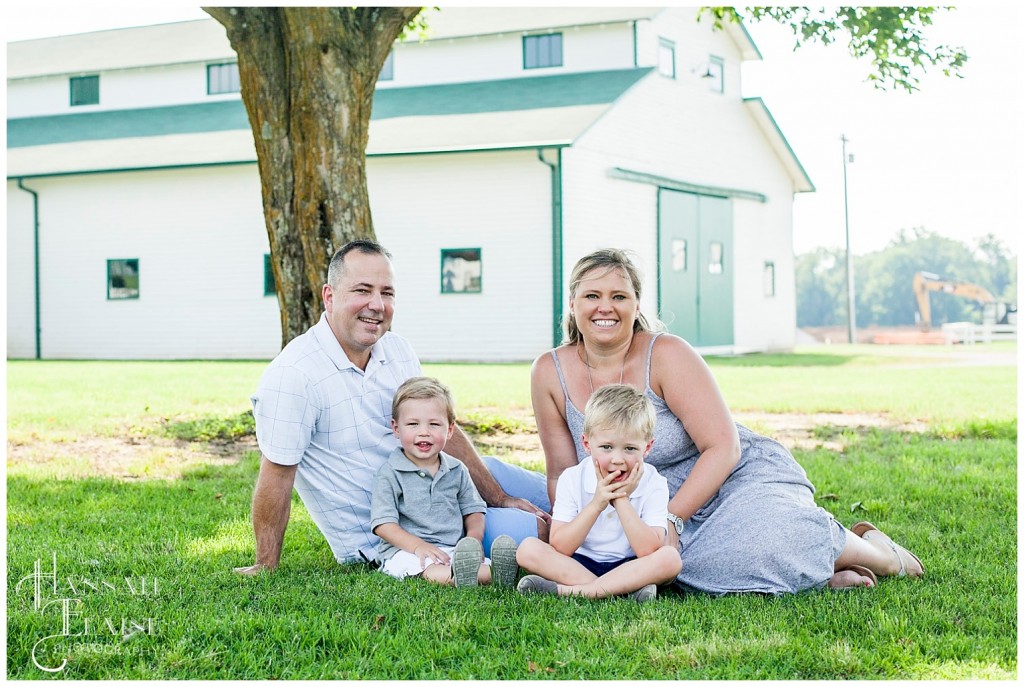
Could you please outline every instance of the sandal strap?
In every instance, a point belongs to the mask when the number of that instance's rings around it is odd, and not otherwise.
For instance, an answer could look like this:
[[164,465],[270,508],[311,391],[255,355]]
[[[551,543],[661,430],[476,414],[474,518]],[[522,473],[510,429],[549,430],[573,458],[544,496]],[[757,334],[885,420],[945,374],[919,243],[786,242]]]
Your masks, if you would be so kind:
[[907,574],[904,559],[897,545],[890,539],[882,539],[894,552],[897,556],[900,568],[897,574],[898,577],[905,577]]
[[892,539],[884,535],[881,531],[876,529],[865,531],[864,534],[869,534],[873,531],[878,533],[878,535],[871,537],[860,536],[865,539],[873,539],[877,538],[890,547],[896,555],[900,567],[896,576],[901,577],[906,577],[907,573],[903,556],[900,551],[899,548]]

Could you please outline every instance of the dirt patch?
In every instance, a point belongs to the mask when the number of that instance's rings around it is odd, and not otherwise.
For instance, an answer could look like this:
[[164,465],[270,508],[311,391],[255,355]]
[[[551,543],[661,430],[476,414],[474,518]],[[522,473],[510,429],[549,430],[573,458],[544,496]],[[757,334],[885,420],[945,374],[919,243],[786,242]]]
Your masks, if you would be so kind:
[[175,480],[202,466],[223,466],[235,464],[249,451],[257,449],[253,436],[232,442],[193,443],[158,437],[108,437],[90,436],[61,441],[8,442],[7,463],[9,474],[43,475],[57,479],[91,477],[111,478],[125,480],[154,479]]
[[747,412],[734,414],[736,421],[759,433],[774,439],[791,450],[798,448],[803,449],[824,448],[838,452],[843,450],[844,445],[841,440],[827,436],[820,436],[820,428],[829,427],[863,433],[873,429],[883,429],[895,431],[920,433],[929,430],[928,424],[918,422],[904,423],[895,421],[882,415],[870,414],[826,413],[802,414],[776,414]]
[[[839,452],[844,449],[845,443],[840,435],[846,430],[861,434],[876,428],[902,432],[924,432],[930,428],[922,422],[897,422],[883,415],[871,414],[827,413],[801,414],[796,413],[782,414],[747,412],[734,414],[736,421],[755,431],[778,441],[789,449],[812,449],[820,447]],[[517,464],[534,465],[543,465],[544,459],[534,419],[531,415],[518,417],[528,431],[512,434],[498,432],[472,436],[475,444],[482,454],[494,455]],[[837,428],[835,432],[820,432],[823,427]]]
[[[104,437],[92,436],[63,441],[8,442],[7,462],[9,474],[41,475],[58,479],[94,476],[131,481],[145,479],[175,480],[202,466],[226,466],[236,464],[247,452],[258,450],[254,436],[230,442],[188,442],[159,437]],[[843,429],[861,433],[877,428],[905,432],[923,432],[929,428],[924,423],[900,423],[881,415],[832,413],[798,414],[736,413],[736,420],[753,430],[775,439],[790,449],[811,449],[820,447],[839,452],[844,448]],[[517,432],[496,431],[470,435],[481,454],[494,455],[506,461],[535,468],[543,468],[544,458],[533,415],[525,411],[512,414],[523,429]],[[835,427],[835,432],[821,432],[822,427]]]

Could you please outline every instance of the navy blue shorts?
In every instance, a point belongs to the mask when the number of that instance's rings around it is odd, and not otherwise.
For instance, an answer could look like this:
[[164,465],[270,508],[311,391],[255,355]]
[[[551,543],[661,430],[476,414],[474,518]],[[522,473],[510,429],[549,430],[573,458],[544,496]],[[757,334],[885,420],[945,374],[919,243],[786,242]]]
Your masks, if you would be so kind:
[[596,561],[584,555],[577,553],[573,553],[572,558],[582,564],[585,568],[596,576],[600,577],[621,565],[632,560],[636,560],[635,556],[615,561],[604,562],[602,561]]

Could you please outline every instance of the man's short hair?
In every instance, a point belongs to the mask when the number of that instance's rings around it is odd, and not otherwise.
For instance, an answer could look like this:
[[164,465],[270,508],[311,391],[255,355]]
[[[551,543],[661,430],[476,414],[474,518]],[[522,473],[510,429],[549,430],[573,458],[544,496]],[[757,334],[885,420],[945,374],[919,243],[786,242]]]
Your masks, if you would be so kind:
[[343,277],[345,268],[344,263],[346,255],[353,251],[373,255],[380,255],[390,260],[392,256],[382,245],[374,241],[363,239],[349,241],[336,252],[329,263],[327,283],[333,287],[339,283]]
[[456,418],[454,400],[450,389],[434,377],[411,377],[400,385],[394,396],[392,406],[392,418],[398,422],[400,406],[408,400],[438,399],[444,403],[449,425],[455,422]]
[[601,429],[641,435],[648,440],[653,438],[656,421],[656,412],[650,400],[641,392],[632,386],[624,384],[612,384],[600,388],[592,394],[585,407],[584,434],[591,435],[594,430]]

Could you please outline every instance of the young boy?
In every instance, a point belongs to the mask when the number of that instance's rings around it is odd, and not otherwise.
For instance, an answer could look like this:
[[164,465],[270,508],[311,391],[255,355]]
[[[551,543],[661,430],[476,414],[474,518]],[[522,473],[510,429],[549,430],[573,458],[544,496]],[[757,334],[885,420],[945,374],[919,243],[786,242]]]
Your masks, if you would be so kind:
[[[440,584],[468,587],[492,582],[491,560],[484,558],[481,543],[484,531],[486,505],[479,495],[465,465],[441,451],[454,432],[455,413],[451,390],[434,378],[415,377],[407,380],[397,390],[392,403],[392,428],[400,443],[376,475],[371,499],[371,529],[382,541],[379,551],[382,571],[399,579],[415,576]],[[495,583],[512,587],[519,572],[515,558],[516,544],[510,536],[502,535],[495,539],[491,550]]]
[[637,602],[655,598],[657,586],[673,580],[683,566],[677,549],[665,544],[668,496],[667,481],[651,466],[644,466],[643,459],[651,449],[656,416],[650,401],[632,386],[619,384],[602,387],[593,393],[586,406],[582,443],[591,456],[564,471],[558,479],[548,544],[531,537],[519,544],[517,562],[532,575],[524,576],[517,588],[522,593],[548,593],[599,598],[627,594]]

